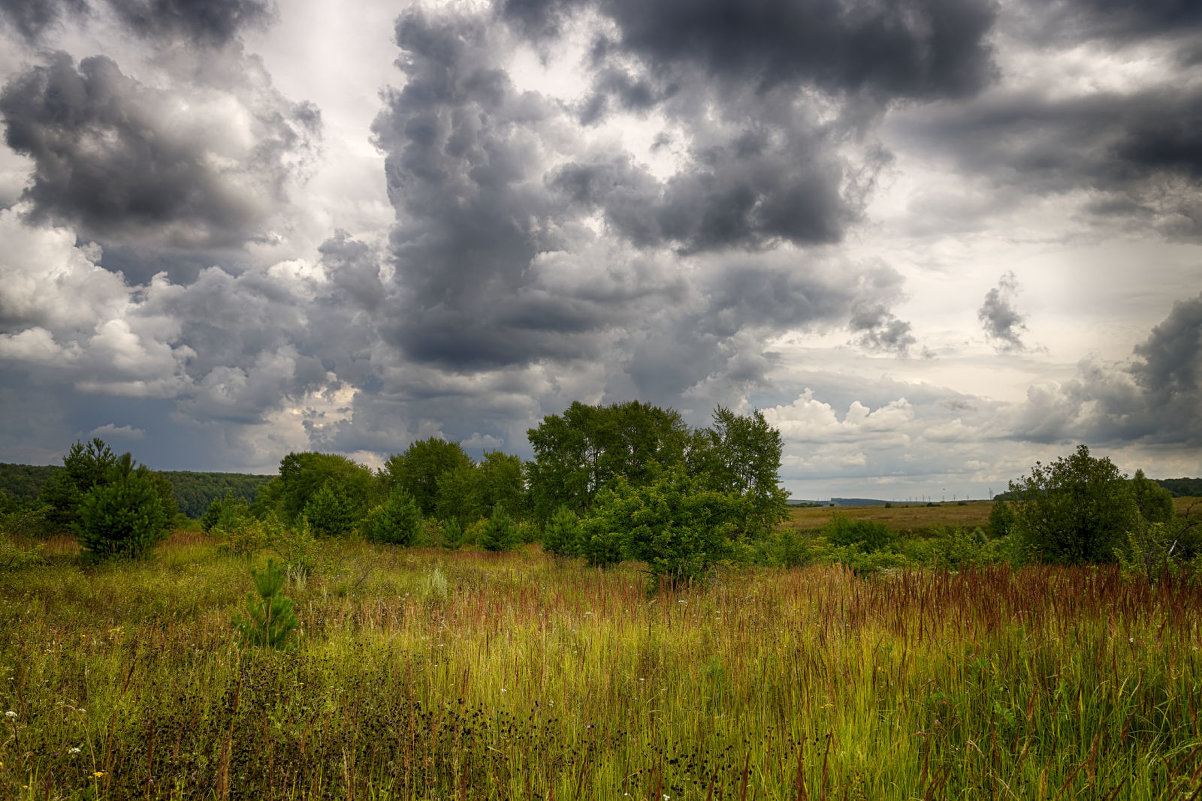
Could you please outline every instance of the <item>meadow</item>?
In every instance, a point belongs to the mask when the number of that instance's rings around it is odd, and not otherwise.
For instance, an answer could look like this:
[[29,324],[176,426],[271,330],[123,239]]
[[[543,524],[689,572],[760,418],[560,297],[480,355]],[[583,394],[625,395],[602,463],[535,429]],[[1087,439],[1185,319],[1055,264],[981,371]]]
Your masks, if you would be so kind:
[[68,539],[47,543],[44,564],[0,571],[0,798],[27,799],[837,799],[1193,799],[1202,795],[1202,629],[1202,587],[1174,578],[1151,585],[1107,567],[990,566],[968,571],[895,570],[860,578],[841,566],[731,569],[702,586],[649,594],[637,562],[602,571],[545,555],[536,544],[503,554],[325,541],[320,566],[286,586],[300,624],[290,649],[270,650],[243,645],[231,623],[246,607],[254,559],[235,556],[206,534],[177,533],[140,560],[86,564]]

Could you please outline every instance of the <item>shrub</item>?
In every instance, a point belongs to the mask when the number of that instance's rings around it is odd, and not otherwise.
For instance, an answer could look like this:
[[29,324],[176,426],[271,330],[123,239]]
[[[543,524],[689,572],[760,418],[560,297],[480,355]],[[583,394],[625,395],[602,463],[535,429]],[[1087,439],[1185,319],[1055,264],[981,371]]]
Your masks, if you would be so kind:
[[128,452],[120,458],[111,472],[108,483],[95,485],[84,495],[78,509],[78,518],[74,530],[83,550],[94,558],[117,556],[136,557],[165,534],[168,520],[160,494],[149,470],[143,466],[135,467]]
[[1126,479],[1109,459],[1091,457],[1087,447],[1081,444],[1074,454],[1046,465],[1037,462],[1029,475],[1010,484],[1010,494],[1019,500],[1015,510],[1014,530],[1025,550],[1041,561],[1057,563],[1113,562],[1127,532],[1135,526],[1139,517],[1139,510]]
[[251,516],[249,506],[245,499],[235,497],[228,491],[224,496],[213,500],[200,520],[201,528],[206,532],[214,532],[229,531]]
[[542,541],[543,549],[557,556],[568,557],[580,555],[583,530],[577,515],[566,505],[561,505],[544,527]]
[[635,487],[621,479],[600,494],[586,526],[590,534],[585,556],[592,561],[591,551],[598,551],[602,557],[613,558],[604,550],[611,548],[610,536],[620,535],[620,556],[647,562],[654,585],[664,581],[672,586],[700,579],[731,554],[731,537],[738,532],[745,513],[744,504],[738,496],[703,488],[697,479],[674,467],[663,472],[651,484]]
[[486,550],[497,552],[510,550],[518,543],[518,532],[517,527],[499,504],[479,532],[479,545]]
[[247,615],[236,619],[234,625],[245,642],[250,645],[275,648],[284,647],[289,636],[298,623],[292,609],[292,599],[279,595],[285,580],[285,567],[276,565],[273,560],[269,560],[266,568],[262,571],[251,570],[256,592],[249,593],[247,599]]
[[893,545],[896,539],[896,533],[886,524],[876,521],[862,520],[854,521],[842,514],[835,514],[829,523],[822,527],[821,532],[832,545],[841,546],[854,546],[867,553],[884,550]]
[[40,543],[26,546],[18,543],[5,530],[0,530],[0,571],[20,569],[32,565],[42,564],[44,560],[42,556],[42,547]]
[[365,532],[371,541],[404,546],[414,545],[422,528],[422,519],[416,503],[411,495],[401,487],[395,487],[385,502],[370,512],[365,524]]
[[310,497],[304,506],[301,516],[317,537],[336,537],[348,534],[358,524],[357,503],[334,482],[327,482]]
[[457,550],[463,545],[464,539],[464,532],[463,528],[457,519],[451,518],[442,523],[441,530],[441,543],[443,548],[450,550]]
[[1013,508],[1005,501],[999,498],[993,502],[987,524],[990,537],[997,538],[1006,537],[1013,533],[1015,514]]

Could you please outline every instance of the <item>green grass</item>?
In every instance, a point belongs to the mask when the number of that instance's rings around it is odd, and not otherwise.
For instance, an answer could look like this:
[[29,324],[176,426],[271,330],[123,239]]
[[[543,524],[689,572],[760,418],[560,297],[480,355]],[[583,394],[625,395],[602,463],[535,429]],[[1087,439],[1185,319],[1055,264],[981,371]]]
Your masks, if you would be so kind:
[[649,597],[636,565],[600,572],[546,557],[535,546],[503,555],[326,543],[326,562],[305,582],[288,587],[301,626],[295,649],[276,653],[241,647],[231,624],[252,585],[247,563],[195,534],[175,538],[140,562],[84,565],[63,545],[45,548],[46,563],[0,574],[0,798],[563,799],[652,799],[1191,798],[1202,776],[1201,589],[1177,581],[1151,587],[1109,569],[991,568],[976,573],[896,572],[862,579],[839,567],[740,570],[692,590]]

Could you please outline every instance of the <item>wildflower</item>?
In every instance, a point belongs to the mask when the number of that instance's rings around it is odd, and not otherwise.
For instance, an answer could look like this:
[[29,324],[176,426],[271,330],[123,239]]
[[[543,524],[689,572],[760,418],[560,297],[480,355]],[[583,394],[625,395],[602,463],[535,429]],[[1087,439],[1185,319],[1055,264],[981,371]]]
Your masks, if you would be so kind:
[[68,750],[68,755],[75,755],[81,753],[81,749],[78,747],[73,747]]
[[104,776],[105,775],[104,771],[96,771],[92,774],[94,778],[100,778]]
[[13,710],[9,710],[5,712],[5,717],[12,719],[17,717],[17,713]]

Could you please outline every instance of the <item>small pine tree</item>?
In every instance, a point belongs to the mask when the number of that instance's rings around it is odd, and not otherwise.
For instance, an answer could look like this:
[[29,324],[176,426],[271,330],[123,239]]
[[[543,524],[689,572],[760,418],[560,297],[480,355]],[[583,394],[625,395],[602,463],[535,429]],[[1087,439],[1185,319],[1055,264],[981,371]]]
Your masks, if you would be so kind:
[[581,546],[582,527],[575,513],[565,505],[561,505],[545,526],[542,539],[543,549],[557,556],[568,557],[579,555]]
[[502,507],[498,505],[479,534],[479,545],[486,550],[497,552],[511,550],[517,542],[517,528]]
[[262,571],[251,570],[256,592],[247,593],[247,616],[235,618],[234,625],[245,642],[250,645],[275,648],[280,648],[286,645],[289,636],[298,623],[292,608],[292,600],[279,594],[287,577],[284,567],[269,559],[266,569]]
[[328,481],[312,495],[303,508],[301,517],[306,521],[317,537],[335,537],[344,535],[354,527],[357,521],[353,502],[346,493],[333,486],[333,482]]
[[372,510],[365,526],[367,535],[372,541],[405,546],[413,545],[421,531],[422,519],[414,498],[403,488],[395,487],[386,502]]
[[95,558],[115,556],[137,556],[165,534],[169,521],[159,492],[149,470],[143,466],[136,466],[128,453],[119,458],[110,472],[107,482],[95,485],[84,494],[78,508],[78,518],[73,528],[83,550]]
[[459,521],[455,518],[450,518],[442,524],[441,541],[442,547],[448,550],[457,550],[463,545],[464,539],[464,530]]

